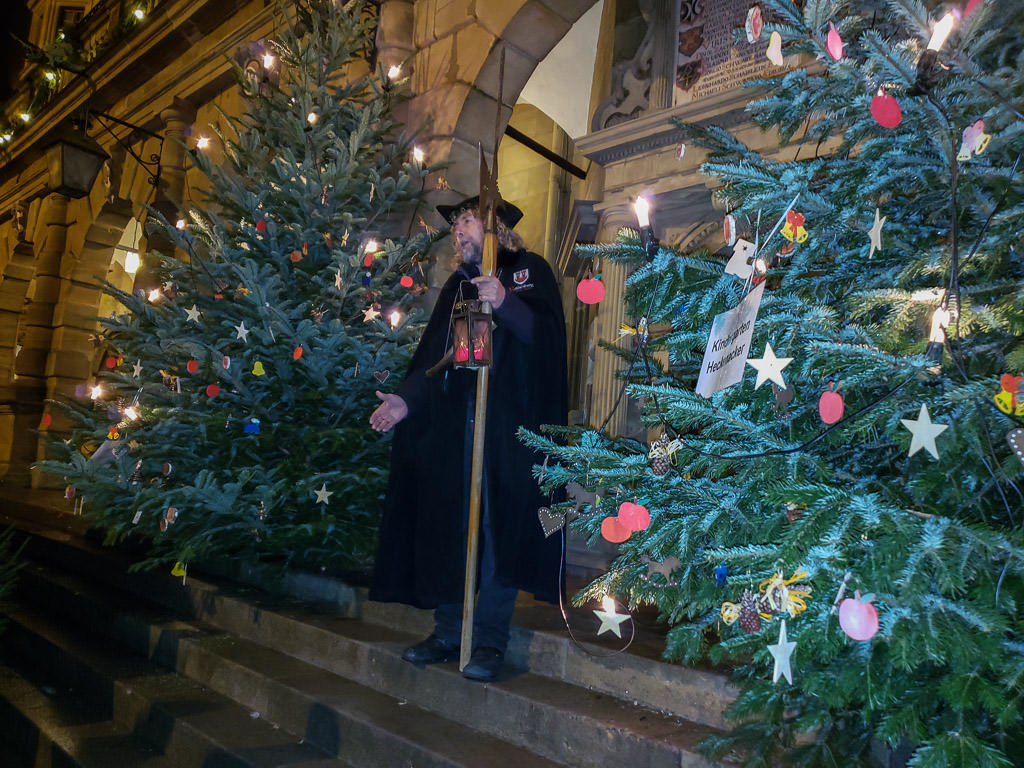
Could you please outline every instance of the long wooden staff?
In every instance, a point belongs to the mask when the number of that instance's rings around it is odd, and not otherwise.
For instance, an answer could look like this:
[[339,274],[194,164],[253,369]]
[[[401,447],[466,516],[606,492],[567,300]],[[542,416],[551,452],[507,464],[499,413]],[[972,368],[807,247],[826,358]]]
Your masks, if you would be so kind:
[[[459,671],[464,669],[471,659],[477,576],[478,546],[479,538],[489,373],[489,365],[478,368],[474,421],[474,428],[467,533],[467,547]],[[497,250],[496,210],[500,200],[497,189],[497,152],[500,139],[500,125],[505,52],[503,47],[500,55],[498,92],[493,167],[488,169],[482,146],[479,144],[480,178],[480,205],[478,214],[484,229],[481,270],[481,275],[494,276]],[[489,316],[492,309],[487,301],[480,308]],[[493,343],[490,349],[493,357]]]

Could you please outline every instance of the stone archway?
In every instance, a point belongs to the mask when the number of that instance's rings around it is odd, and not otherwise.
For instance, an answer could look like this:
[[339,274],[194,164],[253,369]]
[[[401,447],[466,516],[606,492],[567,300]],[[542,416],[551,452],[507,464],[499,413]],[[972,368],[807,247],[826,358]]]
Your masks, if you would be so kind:
[[442,0],[431,0],[416,5],[413,37],[416,53],[413,59],[412,87],[414,94],[408,105],[407,122],[428,136],[427,149],[429,157],[450,163],[444,176],[453,198],[474,193],[478,187],[478,141],[487,153],[493,153],[498,92],[499,61],[503,47],[506,58],[499,129],[504,130],[520,92],[536,68],[575,23],[598,0],[476,0],[469,20],[462,5]]
[[[99,281],[106,273],[114,248],[132,214],[130,202],[115,198],[101,198],[78,248],[66,241],[68,200],[49,200],[50,215],[44,223],[52,236],[37,249],[35,266],[27,294],[31,301],[19,319],[17,338],[23,349],[15,360],[11,400],[17,411],[10,438],[0,444],[0,461],[6,448],[6,478],[8,483],[22,482],[30,478],[29,466],[35,461],[46,456],[47,435],[36,438],[32,430],[38,428],[46,399],[74,397],[76,385],[85,382],[93,373],[94,347],[89,338],[96,330],[96,320],[102,293]],[[59,412],[53,412],[52,430],[61,430],[68,426]],[[75,203],[77,213],[91,209],[88,200]]]

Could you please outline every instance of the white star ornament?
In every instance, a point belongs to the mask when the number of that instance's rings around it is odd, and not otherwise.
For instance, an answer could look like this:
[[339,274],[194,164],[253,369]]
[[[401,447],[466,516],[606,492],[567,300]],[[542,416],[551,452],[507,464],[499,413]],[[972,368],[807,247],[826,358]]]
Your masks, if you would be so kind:
[[945,424],[932,424],[926,404],[922,403],[917,420],[901,419],[901,423],[912,433],[912,439],[909,449],[908,456],[912,456],[924,447],[934,458],[938,459],[939,455],[936,447],[935,438],[949,427]]
[[601,626],[596,634],[600,635],[607,631],[613,632],[617,637],[621,638],[621,623],[631,616],[628,614],[618,614],[615,610],[615,603],[611,598],[606,596],[603,601],[604,610],[594,610],[595,615],[601,619]]
[[873,257],[874,251],[882,251],[881,236],[881,230],[888,217],[880,217],[879,209],[876,207],[874,223],[869,232],[870,240],[869,260]]
[[746,360],[747,364],[755,368],[757,375],[755,383],[755,390],[769,380],[775,383],[782,389],[786,389],[787,385],[782,375],[782,370],[795,358],[789,357],[777,358],[770,344],[766,343],[765,352],[763,358],[750,358]]
[[773,683],[777,682],[783,676],[792,685],[791,656],[797,644],[796,641],[788,641],[784,618],[781,622],[778,644],[769,645],[768,649],[774,659],[773,678]]
[[316,497],[316,501],[315,503],[327,505],[329,504],[329,496],[334,494],[332,492],[327,490],[326,482],[324,482],[319,490],[314,490]]

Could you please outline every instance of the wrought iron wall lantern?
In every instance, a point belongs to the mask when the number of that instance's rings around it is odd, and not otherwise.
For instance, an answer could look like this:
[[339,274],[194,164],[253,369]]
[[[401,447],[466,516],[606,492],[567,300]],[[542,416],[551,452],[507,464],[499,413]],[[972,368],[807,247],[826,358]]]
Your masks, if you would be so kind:
[[101,169],[109,157],[99,144],[82,131],[76,130],[71,124],[65,124],[54,134],[53,141],[45,147],[50,190],[74,199],[88,195]]
[[[89,118],[95,118],[100,125],[113,139],[115,143],[134,158],[148,178],[149,183],[155,187],[160,180],[160,162],[163,140],[162,136],[109,115],[91,112],[86,119],[74,120],[61,126],[55,133],[52,140],[45,148],[51,190],[75,199],[88,195],[105,162],[109,161],[109,156],[97,142],[86,133]],[[147,160],[131,147],[142,136],[158,139],[160,145],[158,151],[150,154]],[[113,122],[133,130],[126,140],[119,139],[109,127]]]

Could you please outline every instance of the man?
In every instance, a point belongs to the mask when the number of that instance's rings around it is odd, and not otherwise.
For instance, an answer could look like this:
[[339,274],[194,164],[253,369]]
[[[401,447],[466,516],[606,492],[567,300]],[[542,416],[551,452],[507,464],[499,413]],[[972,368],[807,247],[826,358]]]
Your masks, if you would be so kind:
[[545,502],[530,469],[543,458],[517,440],[518,427],[536,430],[543,424],[565,424],[567,403],[565,327],[559,292],[553,273],[542,257],[527,250],[512,228],[523,214],[507,202],[498,211],[498,250],[495,276],[480,276],[484,234],[476,196],[454,206],[437,206],[450,225],[463,262],[444,285],[406,376],[396,394],[376,393],[383,402],[370,417],[371,427],[382,432],[396,427],[392,449],[391,472],[370,599],[435,609],[435,629],[429,638],[406,649],[402,658],[419,665],[455,660],[459,657],[476,380],[476,371],[447,367],[429,377],[426,372],[445,356],[451,344],[450,319],[458,294],[491,302],[494,316],[483,475],[478,601],[475,609],[472,657],[462,673],[469,679],[487,681],[496,678],[508,642],[511,618],[518,588],[550,602],[558,601],[560,545],[557,538],[545,539],[535,513]]

